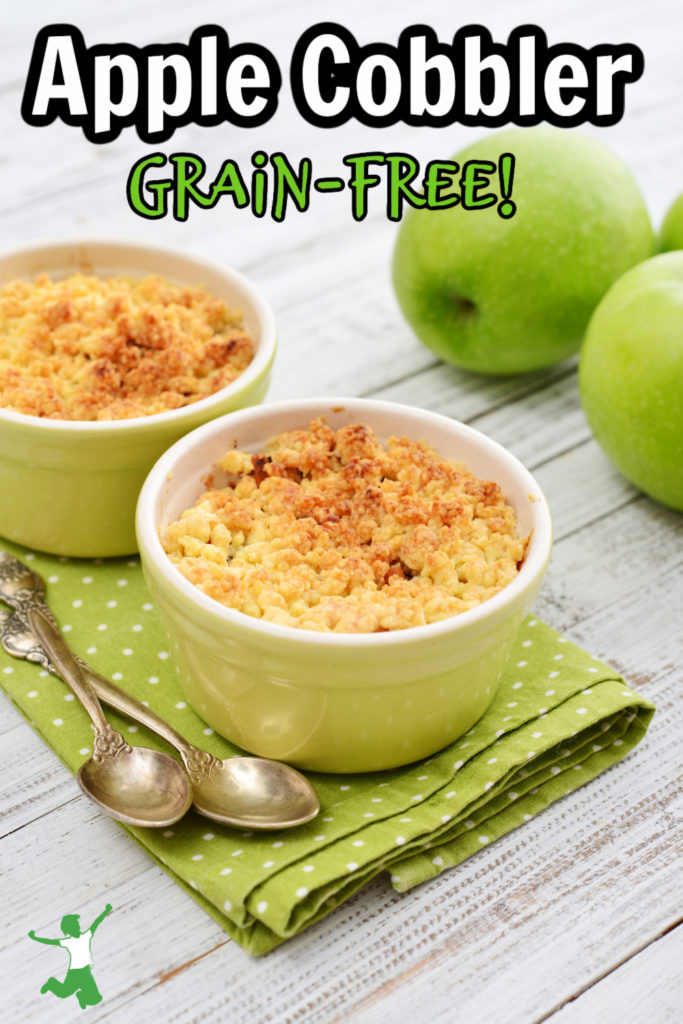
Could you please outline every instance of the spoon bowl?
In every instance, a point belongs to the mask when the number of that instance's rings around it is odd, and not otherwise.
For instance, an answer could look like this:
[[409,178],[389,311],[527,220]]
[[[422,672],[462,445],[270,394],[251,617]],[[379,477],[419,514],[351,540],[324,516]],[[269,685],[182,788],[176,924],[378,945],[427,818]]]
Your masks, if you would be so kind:
[[269,759],[246,757],[234,757],[218,762],[209,776],[199,779],[191,773],[195,809],[206,817],[223,824],[254,829],[270,830],[291,827],[312,820],[319,811],[320,804],[316,793],[308,780],[289,766]]
[[164,753],[142,747],[122,748],[115,756],[100,758],[96,755],[84,762],[78,773],[77,780],[84,793],[112,817],[126,824],[149,827],[162,827],[178,821],[188,810],[191,800],[187,777],[182,765]]

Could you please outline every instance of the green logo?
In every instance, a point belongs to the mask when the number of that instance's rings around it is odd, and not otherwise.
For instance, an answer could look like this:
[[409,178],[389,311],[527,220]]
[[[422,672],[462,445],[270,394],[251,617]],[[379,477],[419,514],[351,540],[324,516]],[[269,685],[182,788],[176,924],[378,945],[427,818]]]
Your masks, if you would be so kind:
[[66,949],[69,955],[69,967],[64,980],[60,981],[51,975],[41,988],[41,993],[51,992],[60,998],[66,998],[75,993],[82,1009],[99,1003],[102,999],[92,974],[91,940],[96,930],[105,917],[113,910],[109,903],[105,910],[96,918],[88,929],[81,931],[78,913],[66,915],[62,918],[61,927],[64,937],[54,939],[37,936],[32,929],[28,934],[31,939],[44,944],[61,946]]

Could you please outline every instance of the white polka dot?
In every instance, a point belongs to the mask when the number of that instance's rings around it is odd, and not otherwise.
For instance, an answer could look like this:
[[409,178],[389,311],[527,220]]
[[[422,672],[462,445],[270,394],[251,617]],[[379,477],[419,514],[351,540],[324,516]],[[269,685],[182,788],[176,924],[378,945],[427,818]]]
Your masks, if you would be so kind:
[[427,775],[423,775],[418,777],[418,781],[423,781],[427,779],[428,777]]
[[221,875],[226,876],[232,873],[232,868],[230,867],[224,867],[220,872]]
[[514,791],[509,791],[507,795],[510,800],[516,800],[518,797],[518,793]]
[[517,663],[517,667],[525,667],[528,663],[527,661],[523,660]]
[[102,623],[97,626],[97,630],[100,631],[106,631],[107,627],[106,623]]
[[405,844],[406,841],[404,837],[399,835],[400,836],[397,836],[395,841],[397,845],[401,845]]
[[554,695],[556,691],[553,689],[549,689],[551,690],[545,691],[545,695],[547,696],[551,696]]
[[488,781],[485,785],[485,791],[486,791],[490,790],[493,786],[493,782],[492,781]]
[[371,802],[377,803],[382,802],[382,798],[373,798],[372,797]]
[[117,580],[117,585],[121,587],[126,586],[128,585],[128,581],[125,579],[121,579]]
[[465,828],[470,829],[474,828],[475,823],[471,820],[467,820],[466,822],[465,820]]
[[615,746],[619,746],[623,745],[623,740],[619,739],[618,739],[613,742],[614,747]]
[[538,620],[532,619],[527,622],[527,626],[530,628],[536,626],[538,622]]
[[527,755],[527,758],[531,758],[536,756],[536,754],[534,751],[530,751]]
[[533,641],[529,640],[527,640],[523,642],[522,646],[525,647],[529,647],[532,645]]
[[314,865],[309,864],[302,866],[302,870],[307,873],[313,872],[314,868],[315,870]]
[[52,575],[48,577],[48,582],[51,583],[55,583],[59,581],[59,577],[56,575]]
[[498,758],[493,757],[486,762],[489,764],[493,764],[497,763]]
[[89,748],[81,748],[78,752],[82,755],[88,755],[90,752]]
[[351,871],[355,871],[358,867],[358,864],[354,862],[351,862],[346,865],[347,870],[351,872]]
[[496,731],[496,738],[498,738],[504,734],[504,730],[501,729]]
[[374,812],[367,812],[365,813],[364,813],[363,817],[368,818],[372,818],[375,816]]
[[146,611],[152,610],[153,606],[151,603],[147,602],[142,605],[142,609]]
[[360,847],[364,846],[364,841],[360,840],[355,840],[357,841],[353,841],[352,845],[356,847]]
[[593,690],[589,688],[587,688],[583,690],[580,692],[583,694],[592,694]]
[[107,607],[112,609],[117,607],[117,601],[113,600],[111,600],[107,602]]
[[131,628],[133,632],[139,632],[143,629],[142,625],[138,624],[134,624]]
[[4,674],[8,674],[6,675],[12,674],[14,670],[12,666],[8,666],[3,669]]
[[242,855],[243,851],[242,849],[239,849],[232,852],[232,856],[235,857]]
[[478,839],[481,844],[487,844],[489,841],[489,837],[488,837],[484,835],[479,835]]
[[340,788],[340,791],[346,791],[350,790],[350,786],[348,785],[342,785],[338,788]]
[[214,834],[210,833],[207,833],[203,835],[203,839],[209,841],[209,840],[213,840],[215,838]]
[[296,890],[296,896],[300,899],[305,898],[308,894],[308,889],[305,887],[301,887]]
[[542,736],[542,733],[539,731],[534,731],[536,732],[532,733],[532,738],[538,738]]
[[117,672],[112,674],[112,679],[117,681],[122,679],[123,677],[122,673],[121,672]]
[[532,817],[533,816],[529,814],[525,814],[524,817],[524,821],[530,821]]
[[63,723],[63,719],[59,718],[57,718],[53,720],[53,724],[56,726],[61,726]]
[[[549,678],[553,679],[558,677],[559,676],[559,672],[555,671],[548,673],[548,678]],[[553,693],[556,691],[552,691]]]
[[71,624],[65,624],[61,626],[61,631],[62,633],[69,632],[73,629]]
[[224,903],[224,909],[229,912],[232,910],[232,904],[230,900],[226,900]]
[[318,842],[319,841],[324,841],[326,837],[323,835],[319,835],[315,837],[314,836],[314,841]]
[[443,861],[442,857],[438,856],[437,856],[432,859],[432,863],[436,866],[441,866],[443,865]]
[[623,690],[622,693],[622,695],[627,696],[633,696],[633,695],[632,691],[628,690]]
[[202,854],[194,854],[191,859],[194,861],[200,861],[204,858]]
[[87,649],[86,653],[91,654],[97,653],[97,648],[93,646],[92,646]]
[[265,862],[264,861],[263,866],[265,868],[269,868],[273,866],[275,862],[271,860],[269,860]]
[[555,775],[559,774],[561,773],[561,769],[557,766],[552,766],[551,769],[551,773]]
[[464,762],[461,760],[455,762],[454,766],[454,770],[457,771],[463,766]]
[[518,704],[517,702],[511,702],[507,704],[508,709],[509,708],[513,708],[519,705]]
[[416,801],[422,800],[423,798],[422,794],[419,794],[411,796],[411,800]]
[[283,841],[276,841],[272,843],[273,848],[279,848],[283,847],[284,843]]
[[138,726],[136,725],[131,725],[129,726],[128,727],[128,731],[134,733],[138,731]]
[[187,707],[187,706],[186,702],[182,701],[178,701],[180,702],[176,702],[175,707],[178,709],[183,709]]
[[204,729],[203,730],[203,734],[209,736],[214,734],[214,730],[212,728],[208,727]]
[[562,654],[557,654],[554,656],[554,660],[562,660],[564,657],[564,655]]
[[513,684],[512,689],[517,689],[522,688],[523,684],[522,682],[518,681]]
[[446,793],[446,798],[450,798],[449,799],[455,796],[456,795],[456,791],[448,791],[450,792]]
[[170,830],[166,830],[163,832],[163,836],[167,838],[171,837],[174,835],[174,831],[169,829]]
[[168,659],[169,655],[170,654],[166,651],[162,651],[158,652],[158,658],[162,660],[164,660]]
[[82,600],[78,599],[72,602],[72,607],[77,608],[83,607],[82,606]]
[[588,671],[592,673],[597,673],[598,671],[598,669],[594,667],[590,667],[589,666]]
[[91,583],[93,578],[90,576],[86,576],[82,578],[82,583],[87,585]]
[[576,709],[576,713],[579,714],[585,714],[587,711],[587,709],[583,707],[581,708]]
[[333,817],[323,817],[321,820],[325,822],[331,822],[334,820]]

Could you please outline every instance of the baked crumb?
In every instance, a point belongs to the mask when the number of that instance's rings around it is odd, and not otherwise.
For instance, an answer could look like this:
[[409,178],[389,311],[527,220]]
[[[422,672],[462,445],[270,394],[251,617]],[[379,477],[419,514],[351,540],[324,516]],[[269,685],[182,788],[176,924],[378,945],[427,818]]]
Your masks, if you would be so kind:
[[77,273],[58,282],[43,274],[33,282],[14,280],[0,288],[0,406],[21,413],[45,418],[88,421],[114,420],[145,416],[188,405],[221,389],[236,379],[254,358],[254,345],[242,324],[241,315],[201,287],[177,286],[156,275],[140,279],[118,276],[105,279]]
[[228,486],[208,490],[167,529],[162,541],[166,553],[184,576],[201,591],[226,606],[268,622],[315,631],[361,633],[398,630],[438,621],[473,608],[492,597],[515,578],[525,554],[525,541],[517,536],[514,512],[495,483],[478,479],[463,466],[440,457],[427,443],[392,436],[385,449],[369,427],[357,423],[333,432],[321,417],[304,429],[282,433],[260,454],[229,450],[218,464],[229,480]]

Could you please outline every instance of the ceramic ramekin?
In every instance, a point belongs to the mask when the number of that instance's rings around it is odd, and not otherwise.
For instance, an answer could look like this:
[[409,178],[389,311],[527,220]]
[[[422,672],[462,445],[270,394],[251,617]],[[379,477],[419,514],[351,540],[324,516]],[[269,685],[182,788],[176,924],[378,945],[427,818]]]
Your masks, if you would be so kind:
[[[445,417],[402,405],[370,400],[335,398],[276,403],[238,412],[203,426],[177,443],[158,461],[143,486],[137,509],[138,540],[145,576],[161,612],[181,685],[192,706],[213,728],[249,752],[325,772],[362,772],[389,768],[423,758],[461,736],[486,710],[493,698],[514,634],[537,595],[551,552],[552,530],[548,504],[533,477],[512,454],[479,432]],[[323,414],[332,428],[359,421],[372,427],[383,442],[393,434],[426,440],[444,457],[463,462],[478,476],[496,481],[516,510],[520,532],[531,535],[526,558],[516,579],[488,602],[466,613],[425,626],[377,634],[333,634],[299,630],[263,622],[225,607],[200,592],[181,575],[164,553],[158,534],[201,494],[203,479],[223,453],[234,446],[254,451],[278,432],[306,426],[311,418]]]
[[88,241],[42,244],[0,255],[0,283],[16,278],[31,279],[43,271],[58,279],[79,271],[104,276],[123,274],[138,276],[157,274],[179,284],[202,285],[233,307],[242,310],[245,326],[255,342],[256,354],[250,366],[229,386],[186,407],[154,415],[119,421],[83,422],[53,420],[19,414],[0,408],[0,536],[50,553],[86,557],[107,557],[135,552],[134,508],[143,480],[158,457],[176,440],[208,420],[261,401],[267,391],[276,345],[275,319],[269,304],[257,288],[236,271],[174,250],[111,241]]

